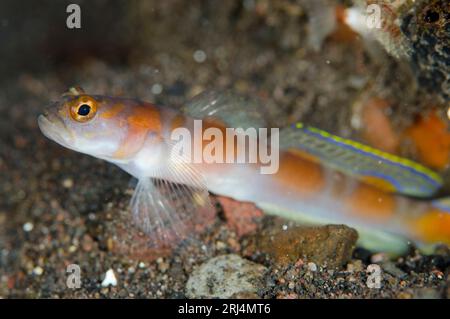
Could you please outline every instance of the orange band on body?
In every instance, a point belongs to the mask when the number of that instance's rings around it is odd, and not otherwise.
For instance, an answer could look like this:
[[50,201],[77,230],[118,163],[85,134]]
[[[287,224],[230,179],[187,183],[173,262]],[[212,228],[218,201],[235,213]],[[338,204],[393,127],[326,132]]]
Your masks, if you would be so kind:
[[133,109],[132,113],[127,117],[126,121],[128,125],[128,132],[126,137],[117,151],[115,152],[114,157],[122,159],[133,155],[140,150],[145,142],[149,132],[154,132],[159,135],[161,131],[160,111],[154,106],[145,102],[144,106],[139,106]]
[[170,127],[171,131],[176,130],[174,129],[180,128],[184,126],[186,121],[185,122],[185,117],[182,115],[178,114],[172,119]]
[[382,191],[374,187],[359,182],[350,195],[343,199],[345,206],[348,210],[348,213],[356,216],[367,217],[377,220],[384,221],[392,217],[396,211],[396,199],[394,195]]
[[[334,196],[337,201],[342,201],[344,205],[344,212],[353,215],[376,220],[385,220],[393,216],[396,210],[396,200],[395,195],[387,193],[375,187],[363,183],[335,171],[330,172],[329,178],[326,177],[325,170],[317,159],[306,156],[299,152],[289,152],[282,153],[280,160],[280,168],[275,177],[283,186],[297,193],[299,197],[303,199],[321,195],[327,188],[332,191],[330,196]],[[354,183],[354,186],[349,194],[346,193],[348,183]]]
[[323,170],[320,164],[314,162],[290,152],[285,152],[280,155],[280,164],[279,171],[274,176],[277,181],[286,188],[298,193],[301,198],[309,198],[318,194],[325,189],[326,183]]
[[107,110],[103,112],[100,116],[101,117],[105,119],[110,119],[116,117],[125,107],[126,106],[121,103],[116,103]]
[[130,127],[137,128],[143,128],[148,129],[155,132],[160,133],[162,125],[161,122],[161,118],[159,110],[153,105],[145,102],[142,106],[138,106],[134,108],[132,114],[127,117],[127,121]]

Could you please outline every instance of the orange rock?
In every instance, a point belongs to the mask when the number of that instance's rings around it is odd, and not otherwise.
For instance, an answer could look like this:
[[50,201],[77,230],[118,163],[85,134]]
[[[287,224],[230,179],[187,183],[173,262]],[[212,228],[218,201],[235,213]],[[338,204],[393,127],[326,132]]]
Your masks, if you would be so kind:
[[257,235],[253,240],[256,246],[256,250],[270,256],[276,264],[282,265],[286,265],[291,263],[297,265],[303,265],[303,259],[300,263],[299,258],[304,258],[309,262],[313,262],[319,265],[331,268],[340,269],[351,260],[352,254],[358,238],[358,233],[353,229],[344,225],[306,226],[296,226],[284,229],[276,225],[271,229],[267,229],[263,232]]
[[386,110],[390,105],[388,101],[384,99],[376,97],[371,97],[364,105],[361,111],[362,129],[363,130],[362,134],[364,139],[372,146],[381,150],[394,154],[398,152],[400,143],[400,139],[398,135],[395,131],[386,113]]
[[258,219],[264,215],[262,211],[256,207],[253,203],[236,201],[232,199],[227,197],[217,196],[217,200],[218,200],[222,207],[228,224],[231,229],[235,231],[239,238],[240,237],[249,234],[257,229],[258,225]]
[[434,111],[427,115],[418,117],[418,120],[410,127],[405,132],[405,137],[410,139],[412,142],[419,158],[422,163],[435,169],[441,170],[447,168],[450,158],[450,134],[448,131],[448,123],[439,117],[436,111]]
[[165,226],[157,227],[152,232],[147,234],[142,232],[140,228],[134,222],[127,210],[117,212],[113,218],[103,225],[104,229],[103,236],[99,241],[103,242],[111,253],[121,257],[136,261],[152,262],[161,257],[168,257],[177,249],[190,242],[195,242],[202,233],[215,222],[216,212],[202,211],[198,211],[192,223],[186,225],[186,220],[166,219],[162,215],[161,220]]

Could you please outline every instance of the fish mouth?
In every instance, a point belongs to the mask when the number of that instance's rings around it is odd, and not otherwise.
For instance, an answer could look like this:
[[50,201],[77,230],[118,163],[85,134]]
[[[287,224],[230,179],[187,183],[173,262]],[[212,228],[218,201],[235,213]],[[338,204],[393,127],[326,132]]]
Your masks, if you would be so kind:
[[72,144],[73,140],[73,136],[64,123],[61,119],[55,116],[50,113],[47,113],[43,115],[39,115],[38,120],[38,125],[42,133],[48,138],[63,146],[67,147]]

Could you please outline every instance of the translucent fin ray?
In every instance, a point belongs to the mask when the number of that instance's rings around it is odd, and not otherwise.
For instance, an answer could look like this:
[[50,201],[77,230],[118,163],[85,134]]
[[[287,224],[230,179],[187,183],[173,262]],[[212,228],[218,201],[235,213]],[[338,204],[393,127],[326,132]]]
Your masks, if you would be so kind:
[[206,91],[196,96],[182,108],[183,113],[197,119],[212,118],[220,120],[230,127],[247,129],[248,128],[258,128],[267,127],[266,119],[264,117],[264,112],[261,106],[255,101],[232,93],[228,91],[223,92],[215,91]]
[[214,208],[210,201],[209,194],[201,174],[181,157],[171,152],[168,161],[163,167],[155,168],[154,176],[159,176],[164,178],[143,178],[139,180],[134,194],[131,200],[130,206],[135,225],[142,231],[149,236],[153,245],[159,247],[169,246],[175,243],[188,238],[207,226],[213,221],[215,214]]

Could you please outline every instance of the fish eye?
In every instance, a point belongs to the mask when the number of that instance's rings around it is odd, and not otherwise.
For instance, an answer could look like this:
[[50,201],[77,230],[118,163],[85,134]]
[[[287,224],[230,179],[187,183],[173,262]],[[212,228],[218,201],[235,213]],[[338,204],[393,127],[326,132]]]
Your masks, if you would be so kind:
[[82,104],[78,109],[78,110],[77,114],[81,116],[86,116],[90,113],[91,109],[91,107],[87,104]]
[[73,119],[79,122],[86,122],[94,117],[97,109],[97,102],[92,98],[88,96],[82,96],[70,104],[72,104],[70,108],[70,113]]

